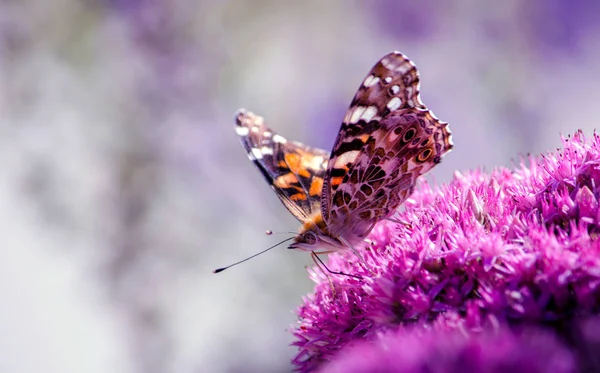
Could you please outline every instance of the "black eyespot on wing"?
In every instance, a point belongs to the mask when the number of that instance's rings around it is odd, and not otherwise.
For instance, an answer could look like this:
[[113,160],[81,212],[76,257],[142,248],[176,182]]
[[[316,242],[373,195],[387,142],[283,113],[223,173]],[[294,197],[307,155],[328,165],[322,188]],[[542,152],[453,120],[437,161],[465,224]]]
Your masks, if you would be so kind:
[[415,128],[411,127],[404,132],[402,140],[403,143],[407,143],[411,141],[413,139],[417,132]]
[[427,161],[431,156],[433,154],[433,150],[430,148],[426,148],[419,153],[416,159],[417,161],[422,163]]

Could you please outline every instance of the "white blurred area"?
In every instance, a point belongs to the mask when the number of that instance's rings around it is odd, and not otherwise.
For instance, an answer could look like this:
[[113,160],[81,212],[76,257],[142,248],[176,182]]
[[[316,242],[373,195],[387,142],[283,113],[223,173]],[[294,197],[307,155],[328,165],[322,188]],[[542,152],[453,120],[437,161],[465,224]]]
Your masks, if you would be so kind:
[[391,1],[364,2],[188,1],[129,0],[125,1],[26,0],[0,2],[0,239],[0,372],[120,372],[290,372],[290,359],[295,353],[288,328],[296,322],[293,311],[312,287],[303,266],[311,263],[307,255],[281,248],[215,276],[211,271],[263,249],[288,236],[265,236],[264,230],[295,231],[298,223],[288,214],[245,155],[232,128],[234,111],[243,106],[260,114],[283,136],[328,149],[355,90],[376,60],[393,49],[407,54],[420,69],[422,100],[453,129],[455,148],[432,174],[438,183],[449,179],[455,170],[511,165],[521,154],[546,152],[560,146],[559,133],[569,134],[580,128],[590,135],[600,111],[600,36],[598,28],[583,24],[563,44],[553,42],[566,34],[568,15],[537,20],[555,34],[540,36],[519,1],[497,2],[483,6],[475,0],[425,2],[419,7]]

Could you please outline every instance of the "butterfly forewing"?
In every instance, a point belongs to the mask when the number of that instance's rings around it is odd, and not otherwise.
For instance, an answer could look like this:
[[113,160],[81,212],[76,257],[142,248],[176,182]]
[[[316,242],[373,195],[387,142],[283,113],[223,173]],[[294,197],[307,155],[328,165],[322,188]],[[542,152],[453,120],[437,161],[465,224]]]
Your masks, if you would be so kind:
[[323,150],[309,147],[297,142],[288,141],[265,125],[263,118],[245,110],[240,110],[236,115],[236,130],[249,157],[256,165],[288,210],[299,220],[304,223],[313,215],[320,210],[320,200],[324,176],[329,156],[328,152]]

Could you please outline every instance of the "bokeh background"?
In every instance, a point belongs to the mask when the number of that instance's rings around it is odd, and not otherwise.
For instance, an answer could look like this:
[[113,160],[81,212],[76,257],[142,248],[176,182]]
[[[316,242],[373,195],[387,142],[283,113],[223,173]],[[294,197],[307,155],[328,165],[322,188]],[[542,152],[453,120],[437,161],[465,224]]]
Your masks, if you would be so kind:
[[307,1],[77,0],[0,0],[0,372],[128,373],[191,372],[287,372],[294,352],[287,329],[296,322],[293,310],[312,287],[304,266],[310,263],[308,255],[281,248],[216,276],[210,271],[263,249],[287,236],[265,236],[264,230],[295,231],[298,223],[284,209],[244,153],[233,130],[233,113],[242,106],[261,114],[281,135],[329,150],[353,93],[375,61],[391,50],[400,50],[413,60],[421,71],[423,100],[439,118],[451,124],[456,147],[432,173],[436,183],[450,179],[455,170],[509,166],[522,155],[542,153],[560,146],[560,133],[569,134],[580,128],[590,135],[600,114],[600,1],[541,0]]

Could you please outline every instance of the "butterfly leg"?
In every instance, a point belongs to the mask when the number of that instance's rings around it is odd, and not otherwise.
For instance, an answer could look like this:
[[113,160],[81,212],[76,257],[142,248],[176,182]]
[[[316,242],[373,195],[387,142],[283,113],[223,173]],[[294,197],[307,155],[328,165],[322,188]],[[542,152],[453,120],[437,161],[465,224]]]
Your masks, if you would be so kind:
[[360,253],[347,241],[341,237],[337,238],[345,245],[350,248],[355,255],[359,258],[364,265],[366,270],[372,274],[372,275],[376,275],[376,273],[371,270],[369,266],[364,259]]
[[412,225],[411,223],[406,222],[393,218],[389,217],[391,218],[386,218],[384,219],[398,224],[400,224],[409,227],[413,226]]
[[327,254],[333,252],[333,251],[316,252],[312,251],[311,256],[316,265],[320,267],[321,268],[323,268],[328,272],[332,274],[350,276],[348,277],[353,277],[360,280],[362,277],[355,275],[348,274],[343,272],[338,272],[330,270],[325,264],[318,256],[318,254]]
[[384,218],[383,219],[383,220],[387,220],[398,224],[403,225],[407,227],[412,227],[412,223],[405,221],[401,220],[398,216],[400,215],[399,211],[395,211],[391,216]]
[[[335,298],[336,296],[336,291],[332,281],[330,277],[325,271],[323,268],[324,264],[323,263],[320,259],[315,252],[311,252],[311,258],[315,264],[319,269],[326,277],[327,278],[330,285],[330,287],[332,291],[332,297]],[[325,268],[327,268],[326,265]]]

